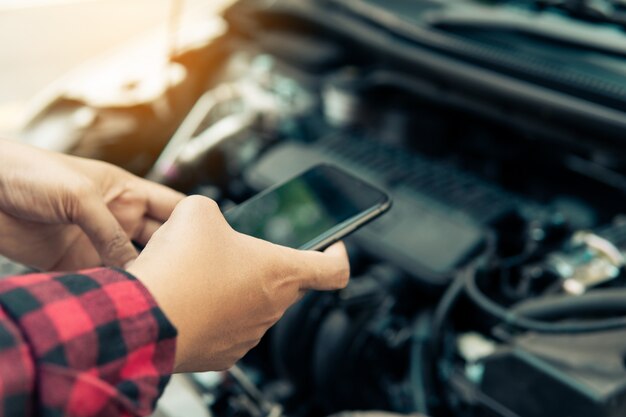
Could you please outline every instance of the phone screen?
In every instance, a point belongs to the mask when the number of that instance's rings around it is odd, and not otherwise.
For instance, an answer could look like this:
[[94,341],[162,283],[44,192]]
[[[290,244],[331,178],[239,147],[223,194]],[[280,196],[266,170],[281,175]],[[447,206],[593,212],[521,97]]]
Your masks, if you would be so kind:
[[385,209],[389,202],[388,196],[383,192],[368,184],[330,165],[319,165],[278,186],[263,192],[226,212],[225,217],[232,227],[239,232],[282,245],[302,249],[317,249],[320,243],[340,234],[352,225],[359,225]]

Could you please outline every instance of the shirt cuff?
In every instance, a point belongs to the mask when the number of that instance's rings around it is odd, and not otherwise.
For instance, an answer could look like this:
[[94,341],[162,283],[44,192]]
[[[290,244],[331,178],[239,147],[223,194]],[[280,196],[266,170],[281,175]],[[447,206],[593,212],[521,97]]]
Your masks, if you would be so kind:
[[32,274],[0,280],[0,305],[17,325],[30,348],[37,371],[38,403],[42,415],[56,415],[60,412],[64,415],[146,415],[150,413],[168,380],[174,365],[176,331],[145,287],[134,277],[122,270],[105,268],[99,268],[72,273]]

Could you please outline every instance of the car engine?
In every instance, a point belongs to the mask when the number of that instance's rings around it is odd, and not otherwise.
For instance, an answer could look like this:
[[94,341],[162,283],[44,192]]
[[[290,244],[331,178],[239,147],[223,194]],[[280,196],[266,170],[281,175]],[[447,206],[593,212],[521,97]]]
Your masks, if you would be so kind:
[[[168,122],[166,145],[151,149],[146,167],[129,164],[125,167],[185,192],[211,196],[225,209],[320,162],[332,162],[385,189],[395,201],[391,212],[345,240],[351,256],[352,278],[348,288],[334,293],[311,292],[290,310],[237,367],[227,372],[189,376],[215,416],[271,416],[312,417],[375,410],[375,414],[476,417],[616,417],[626,415],[626,216],[626,32],[626,4],[621,1],[547,0],[526,1],[370,0],[240,0],[223,12],[227,30],[209,44],[173,57],[193,75],[194,86],[179,103],[180,114]],[[131,139],[94,141],[88,128],[66,151],[112,160],[123,166],[129,159],[109,157],[137,152]],[[34,119],[28,129],[35,131],[40,119]]]

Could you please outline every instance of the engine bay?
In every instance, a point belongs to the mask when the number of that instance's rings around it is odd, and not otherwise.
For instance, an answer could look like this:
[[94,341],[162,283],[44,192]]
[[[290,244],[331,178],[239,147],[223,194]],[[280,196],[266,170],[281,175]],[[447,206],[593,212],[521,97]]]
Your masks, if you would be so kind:
[[[150,145],[151,164],[137,165],[128,156],[143,146],[141,140],[94,140],[84,128],[68,152],[106,159],[186,193],[204,194],[216,200],[224,210],[275,184],[320,162],[334,163],[385,189],[395,200],[391,212],[347,239],[353,276],[348,288],[334,293],[311,292],[295,305],[234,370],[225,373],[190,375],[214,415],[312,417],[356,410],[374,410],[407,415],[477,417],[617,417],[626,414],[626,283],[624,271],[626,244],[626,154],[623,142],[626,130],[626,35],[623,31],[624,3],[614,2],[610,21],[600,19],[589,2],[499,2],[291,0],[261,1],[241,0],[223,12],[228,29],[208,45],[174,58],[190,72],[194,88],[181,84],[192,99],[178,100],[178,115],[163,129],[152,123],[150,132],[164,131],[166,146]],[[146,125],[159,116],[131,108]],[[42,117],[33,119],[27,129],[35,137]],[[100,120],[120,115],[110,109]]]

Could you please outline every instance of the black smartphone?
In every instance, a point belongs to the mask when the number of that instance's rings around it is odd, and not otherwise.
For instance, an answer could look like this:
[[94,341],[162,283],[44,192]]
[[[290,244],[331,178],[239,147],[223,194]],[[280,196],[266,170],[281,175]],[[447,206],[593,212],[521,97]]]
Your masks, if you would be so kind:
[[294,248],[308,250],[322,250],[379,216],[390,208],[391,200],[385,192],[335,166],[327,164],[320,164],[289,180],[264,191],[226,212],[225,216],[230,225],[239,232],[278,244]]

